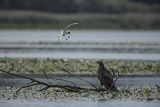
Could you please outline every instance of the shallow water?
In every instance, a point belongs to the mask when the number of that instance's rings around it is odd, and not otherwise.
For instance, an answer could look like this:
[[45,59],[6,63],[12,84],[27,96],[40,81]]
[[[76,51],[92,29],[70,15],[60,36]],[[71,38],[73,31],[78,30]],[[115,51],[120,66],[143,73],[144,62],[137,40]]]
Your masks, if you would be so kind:
[[[0,57],[5,57],[36,58],[42,58],[71,59],[108,59],[115,60],[113,59],[120,60],[154,60],[158,61],[160,60],[160,56],[159,51],[160,47],[150,47],[150,49],[145,47],[145,51],[141,53],[137,53],[137,51],[143,51],[144,49],[140,49],[136,47],[132,48],[127,47],[127,50],[126,48],[122,50],[121,48],[118,48],[117,51],[111,47],[109,51],[103,51],[106,50],[106,46],[100,47],[98,47],[99,51],[95,45],[93,48],[89,50],[90,47],[86,47],[85,50],[83,45],[80,51],[76,47],[73,49],[64,48],[64,46],[63,45],[63,49],[56,51],[58,50],[51,50],[39,49],[38,51],[34,49],[33,50],[17,49],[15,50],[11,48],[13,47],[8,47],[9,49],[8,50],[2,49],[0,51]],[[87,41],[101,42],[105,42],[109,41],[116,42],[160,42],[160,31],[102,31],[104,30],[96,31],[77,31],[75,30],[70,33],[72,33],[72,37],[68,40],[69,42],[74,41],[81,42],[79,41],[85,42],[83,41],[89,42]],[[24,41],[28,42],[35,41],[37,42],[42,41],[44,42],[49,41],[57,41],[59,31],[53,30],[0,30],[0,42],[7,42]],[[149,49],[150,51],[154,50],[155,52],[147,53]],[[126,52],[130,49],[133,53],[129,52]],[[120,54],[119,51],[123,51]]]
[[21,53],[17,52],[13,53],[14,52],[8,53],[0,53],[0,57],[23,58],[48,58],[65,59],[100,59],[117,60],[144,60],[159,61],[160,59],[160,55],[159,53],[151,54],[146,53],[148,54],[142,53],[143,54],[136,53],[138,54],[134,53],[112,53],[96,52],[83,52],[83,51],[81,52],[77,51],[79,52],[74,52],[58,51],[59,52],[54,51],[52,52],[38,52],[40,53],[29,52]]
[[[146,88],[155,87],[155,85],[160,84],[160,78],[157,74],[157,76],[153,75],[155,76],[145,76],[141,75],[143,76],[133,76],[119,77],[119,78],[116,82],[116,86],[119,88],[124,88],[128,87],[133,88],[139,88],[141,87]],[[30,82],[30,80],[19,78],[0,78],[0,87],[4,87],[8,86],[11,87],[15,87],[24,86],[22,85],[26,84]],[[76,83],[77,85],[84,86],[88,86],[88,84],[80,80],[75,77],[64,77],[66,76],[60,77],[62,76],[58,77],[54,76],[52,77],[57,78],[63,79],[62,78],[69,81]],[[87,81],[88,81],[96,86],[99,86],[100,84],[98,79],[97,76],[82,76],[80,77]],[[53,79],[50,79],[50,82],[53,84],[69,85],[73,85],[73,84],[66,82]],[[40,81],[48,82],[48,80],[44,78],[42,78],[38,77],[34,78]]]
[[[71,37],[68,41],[93,41],[100,42],[105,41],[122,42],[126,41],[131,42],[129,41],[135,42],[139,41],[146,42],[159,42],[160,40],[160,31],[105,31],[101,30],[95,31],[96,30],[84,31],[86,30],[78,31],[74,30],[72,31],[71,32],[72,36]],[[19,41],[53,41],[57,41],[60,31],[52,30],[0,30],[0,42],[8,41],[12,42]]]
[[131,101],[112,100],[110,101],[64,101],[48,102],[41,102],[37,101],[33,102],[23,101],[0,101],[0,107],[67,107],[65,106],[70,107],[159,107],[160,103],[158,102],[147,102]]

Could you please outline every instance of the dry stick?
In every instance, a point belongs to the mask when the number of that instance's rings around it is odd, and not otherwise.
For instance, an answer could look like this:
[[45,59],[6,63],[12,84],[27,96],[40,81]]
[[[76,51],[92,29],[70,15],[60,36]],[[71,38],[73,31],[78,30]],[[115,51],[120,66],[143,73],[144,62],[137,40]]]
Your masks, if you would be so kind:
[[[55,87],[63,89],[70,89],[70,91],[78,91],[82,90],[87,91],[97,91],[95,92],[99,91],[97,92],[102,91],[108,91],[105,89],[100,89],[86,88],[79,87],[66,85],[51,85],[44,82],[39,81],[35,79],[20,75],[8,72],[9,71],[3,71],[5,70],[0,69],[1,72],[6,73],[10,75],[22,78],[28,79],[32,81],[38,83],[36,84],[35,85],[39,84],[37,85],[43,85],[47,87],[47,89],[51,87]],[[27,87],[22,87],[24,88],[28,87],[26,86]],[[29,85],[32,86],[33,86],[33,85]]]
[[39,81],[35,79],[27,77],[27,76],[18,75],[18,74],[11,73],[7,71],[0,69],[1,72],[5,73],[18,77],[28,79],[34,82],[36,82],[43,85],[48,86],[50,85],[44,82]]
[[73,84],[75,86],[77,86],[75,83],[67,80],[55,78],[51,77],[53,78],[49,78],[52,79],[59,80]]
[[16,91],[17,92],[19,92],[21,89],[33,86],[38,85],[38,83],[34,83],[32,84],[28,85],[30,84],[23,86]]
[[112,77],[115,77],[116,76],[115,71],[112,71]]
[[155,86],[156,86],[159,93],[160,93],[160,87],[157,83]]
[[59,80],[67,82],[73,84],[75,86],[77,85],[73,82],[67,80],[55,78],[51,77],[53,78],[49,78],[45,71],[43,71],[44,74],[47,79],[49,84],[53,84],[48,80],[50,79]]
[[93,84],[81,78],[76,76],[64,68],[61,67],[55,64],[54,65],[56,66],[65,72],[66,72],[71,75],[74,76],[80,80],[85,82],[90,85],[96,89],[98,88]]
[[[47,87],[54,87],[63,88],[63,87],[62,85],[51,85],[44,82],[39,81],[35,79],[24,76],[12,73],[11,73],[7,71],[3,71],[5,70],[0,69],[1,72],[5,73],[18,77],[28,79],[32,81],[32,82],[36,82],[38,84],[35,84],[35,85],[39,84],[43,85]],[[31,87],[29,86],[34,86],[34,84],[33,85],[24,86],[21,88]],[[65,87],[69,87],[68,86],[64,86],[65,89]],[[68,88],[72,87],[73,86],[69,86],[70,87]]]
[[47,79],[49,84],[51,84],[50,80],[49,80],[48,76],[44,70],[43,73],[46,79]]
[[[109,89],[110,89],[114,86],[112,85],[115,85],[115,82],[118,80],[119,76],[119,70],[117,76],[117,77],[112,84]],[[115,74],[115,73],[114,72],[114,74]]]

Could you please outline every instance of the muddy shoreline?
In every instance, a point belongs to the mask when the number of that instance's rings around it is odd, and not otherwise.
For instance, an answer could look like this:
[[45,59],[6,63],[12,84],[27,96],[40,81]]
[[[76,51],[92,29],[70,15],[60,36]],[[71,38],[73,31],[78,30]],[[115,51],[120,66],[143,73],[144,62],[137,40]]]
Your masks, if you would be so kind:
[[[3,100],[12,100],[17,101],[15,100],[40,101],[59,101],[70,100],[87,101],[89,100],[94,101],[103,100],[107,100],[116,99],[114,100],[125,99],[143,101],[159,101],[160,99],[160,91],[158,87],[157,86],[147,87],[130,88],[128,84],[128,87],[121,88],[119,92],[107,92],[109,91],[101,92],[95,92],[91,91],[83,92],[69,92],[65,90],[54,88],[49,88],[48,90],[42,91],[38,91],[38,89],[42,88],[39,86],[26,88],[22,90],[17,94],[16,92],[19,88],[13,86],[11,87],[7,86],[3,87],[0,87],[0,99]],[[44,70],[48,75],[55,75],[60,74],[58,75],[64,76],[64,72],[66,74],[62,69],[59,69],[59,67],[55,66],[55,64],[60,66],[61,67],[66,69],[76,75],[80,74],[81,76],[86,75],[95,76],[98,68],[98,66],[96,62],[98,60],[79,60],[57,59],[39,59],[19,58],[0,58],[0,65],[1,69],[17,74],[32,75],[42,75]],[[127,75],[135,74],[139,76],[139,78],[143,77],[143,74],[159,74],[160,68],[160,62],[158,61],[134,61],[112,60],[103,60],[104,63],[106,68],[110,70],[113,69],[120,72],[120,74],[129,74]],[[2,73],[0,79],[3,79],[6,74]],[[148,75],[148,77],[153,77],[150,75]]]
[[155,86],[153,89],[147,88],[139,88],[131,89],[129,88],[121,89],[120,92],[108,92],[110,91],[102,92],[96,92],[92,91],[84,92],[68,92],[64,90],[53,88],[49,88],[48,90],[42,91],[38,91],[39,88],[35,87],[31,87],[23,89],[17,93],[16,94],[16,90],[18,90],[18,88],[12,87],[7,87],[3,88],[0,88],[0,99],[3,100],[18,100],[37,101],[59,101],[70,100],[85,101],[89,101],[87,100],[94,101],[102,101],[123,99],[129,100],[148,101],[160,101],[160,94]]

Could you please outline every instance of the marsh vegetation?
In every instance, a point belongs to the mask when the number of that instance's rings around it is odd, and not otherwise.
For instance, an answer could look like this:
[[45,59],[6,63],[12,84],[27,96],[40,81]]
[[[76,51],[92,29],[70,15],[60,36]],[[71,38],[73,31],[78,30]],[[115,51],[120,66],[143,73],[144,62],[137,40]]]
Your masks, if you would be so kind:
[[[74,60],[56,59],[42,59],[20,58],[0,58],[0,65],[1,69],[3,69],[7,71],[11,71],[13,73],[22,74],[26,73],[27,74],[43,74],[43,71],[47,72],[49,74],[57,74],[66,73],[61,69],[60,69],[55,65],[57,65],[68,70],[69,71],[76,74],[96,74],[97,68],[98,70],[98,64],[97,66],[96,60]],[[111,70],[112,69],[116,70],[114,71],[118,71],[122,74],[134,74],[153,73],[160,73],[160,62],[158,61],[132,61],[114,60],[105,60],[103,61],[107,69]]]

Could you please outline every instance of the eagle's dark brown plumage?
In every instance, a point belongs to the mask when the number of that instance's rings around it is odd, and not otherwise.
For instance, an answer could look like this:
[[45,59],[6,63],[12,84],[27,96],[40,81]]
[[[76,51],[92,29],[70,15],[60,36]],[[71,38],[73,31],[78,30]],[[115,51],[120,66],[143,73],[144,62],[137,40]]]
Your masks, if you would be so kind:
[[105,67],[102,61],[97,61],[97,62],[99,65],[98,72],[97,70],[98,78],[99,79],[102,86],[104,85],[106,89],[113,90],[113,91],[117,90],[114,83],[113,76]]

